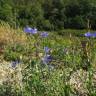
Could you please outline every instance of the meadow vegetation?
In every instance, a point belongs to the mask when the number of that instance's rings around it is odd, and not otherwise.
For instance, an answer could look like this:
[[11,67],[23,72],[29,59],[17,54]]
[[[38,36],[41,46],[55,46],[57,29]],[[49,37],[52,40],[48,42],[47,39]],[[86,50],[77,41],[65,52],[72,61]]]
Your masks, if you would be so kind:
[[[27,27],[23,29],[13,29],[9,24],[2,22],[0,26],[0,71],[0,78],[0,84],[1,82],[0,89],[0,95],[3,96],[55,96],[95,96],[96,94],[96,64],[96,43],[95,34],[94,37],[89,36],[89,33],[86,33],[86,35],[84,35],[86,31],[87,30],[82,30],[79,32],[83,34],[82,35],[75,33],[79,30],[64,30],[60,32],[45,32],[37,31],[37,29],[33,29],[29,27]],[[62,34],[63,31],[67,31],[64,33],[69,33],[69,35],[67,34]],[[72,33],[69,32],[72,31]]]
[[0,96],[96,96],[96,30],[96,0],[0,0]]

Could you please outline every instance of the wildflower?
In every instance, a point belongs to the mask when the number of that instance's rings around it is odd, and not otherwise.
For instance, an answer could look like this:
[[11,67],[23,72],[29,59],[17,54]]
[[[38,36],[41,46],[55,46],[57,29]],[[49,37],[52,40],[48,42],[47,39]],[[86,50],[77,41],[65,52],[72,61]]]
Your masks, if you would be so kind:
[[24,27],[24,32],[29,33],[33,32],[32,31],[32,28],[30,27],[26,27],[25,29]]
[[41,32],[41,37],[45,37],[44,38],[48,37],[48,33],[47,32],[43,32],[42,34]]
[[11,64],[12,69],[13,68],[16,68],[17,64],[19,64],[19,62],[17,61],[13,61]]
[[51,55],[48,55],[48,54],[43,57],[45,58],[42,58],[43,63],[46,64],[47,64],[52,61],[52,59]]
[[92,33],[88,32],[83,35],[86,37],[92,37],[94,35]]
[[44,49],[45,53],[49,53],[50,49],[48,47],[44,47]]
[[36,28],[26,27],[25,29],[24,27],[24,32],[32,34],[36,34],[37,33],[37,29]]
[[96,37],[96,32],[94,33],[93,33],[88,32],[84,34],[84,36],[89,37]]
[[37,29],[35,28],[33,29],[32,29],[31,33],[33,34],[37,34]]
[[96,31],[94,34],[93,32],[93,37],[96,37]]

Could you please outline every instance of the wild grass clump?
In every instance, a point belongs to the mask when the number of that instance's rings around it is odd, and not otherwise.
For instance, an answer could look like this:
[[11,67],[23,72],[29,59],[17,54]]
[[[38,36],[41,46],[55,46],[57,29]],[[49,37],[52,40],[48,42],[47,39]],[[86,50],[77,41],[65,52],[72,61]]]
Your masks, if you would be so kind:
[[0,22],[0,44],[1,46],[6,45],[17,44],[15,43],[24,44],[27,42],[27,38],[26,35],[21,31],[23,30],[17,29],[15,29],[11,28],[9,24],[8,23]]

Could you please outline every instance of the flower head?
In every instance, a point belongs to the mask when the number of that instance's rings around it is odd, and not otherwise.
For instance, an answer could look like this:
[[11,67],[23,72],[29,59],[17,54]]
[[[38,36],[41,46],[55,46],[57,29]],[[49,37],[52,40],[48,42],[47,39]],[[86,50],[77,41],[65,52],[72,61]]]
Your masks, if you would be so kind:
[[94,34],[93,32],[93,37],[96,37],[96,31]]
[[36,34],[37,33],[37,29],[36,28],[26,27],[25,29],[24,27],[24,32],[32,34]]
[[86,37],[93,37],[93,34],[89,32],[88,32],[83,35]]
[[26,27],[25,29],[24,27],[24,32],[29,33],[31,33],[32,29],[31,27]]
[[44,47],[44,51],[45,53],[49,53],[50,49],[48,47]]
[[88,32],[84,34],[84,36],[89,37],[96,37],[96,32],[92,33]]
[[43,32],[42,34],[41,32],[41,37],[45,37],[44,38],[48,37],[49,34],[47,32]]
[[47,64],[52,61],[52,56],[47,54],[48,55],[45,55],[42,59],[42,60],[44,64]]
[[35,28],[33,28],[31,32],[33,34],[37,34],[37,29]]
[[12,69],[13,68],[16,68],[17,64],[19,64],[19,62],[17,61],[13,61],[11,64]]

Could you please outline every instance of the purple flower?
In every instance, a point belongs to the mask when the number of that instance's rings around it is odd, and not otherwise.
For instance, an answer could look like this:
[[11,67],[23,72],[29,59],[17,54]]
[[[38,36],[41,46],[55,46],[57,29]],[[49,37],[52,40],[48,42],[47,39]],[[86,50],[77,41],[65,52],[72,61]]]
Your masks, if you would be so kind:
[[32,31],[32,28],[30,27],[26,27],[25,29],[24,27],[24,32],[29,33],[33,32]]
[[93,32],[93,37],[96,37],[96,31],[94,34]]
[[25,29],[24,27],[24,32],[32,34],[36,34],[37,33],[37,29],[36,28],[26,27]]
[[45,53],[49,53],[50,49],[48,47],[44,47],[44,49]]
[[52,59],[51,55],[48,55],[48,54],[43,57],[45,58],[42,58],[43,63],[46,64],[47,64],[52,61]]
[[17,61],[13,61],[11,64],[12,69],[13,68],[16,68],[17,64],[19,64],[19,62]]
[[37,29],[35,28],[33,29],[32,29],[31,33],[33,34],[37,34]]
[[84,34],[84,36],[89,37],[96,37],[96,32],[94,33],[93,33],[88,32]]
[[83,35],[86,37],[93,37],[93,34],[89,32],[88,32]]
[[45,37],[44,38],[48,37],[49,34],[47,32],[43,32],[42,34],[41,32],[41,37]]

